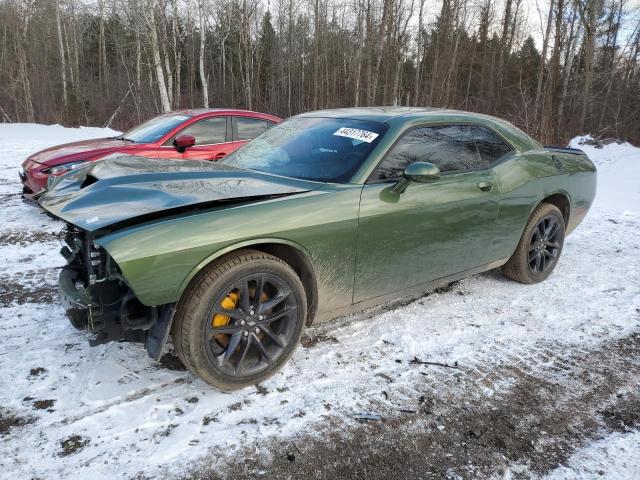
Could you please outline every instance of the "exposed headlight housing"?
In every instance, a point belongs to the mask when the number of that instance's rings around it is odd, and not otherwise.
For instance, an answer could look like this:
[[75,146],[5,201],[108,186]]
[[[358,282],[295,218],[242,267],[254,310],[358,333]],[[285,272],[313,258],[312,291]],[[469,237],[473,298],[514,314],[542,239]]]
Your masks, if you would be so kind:
[[77,162],[72,162],[59,165],[43,170],[43,172],[48,174],[57,176],[82,167],[90,163],[91,162],[85,161],[75,161]]

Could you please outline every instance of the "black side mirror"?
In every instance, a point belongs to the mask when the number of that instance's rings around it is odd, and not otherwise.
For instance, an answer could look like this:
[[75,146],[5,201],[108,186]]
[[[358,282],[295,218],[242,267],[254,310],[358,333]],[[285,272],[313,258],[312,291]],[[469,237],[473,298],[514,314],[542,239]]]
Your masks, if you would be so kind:
[[391,192],[399,194],[403,193],[411,182],[422,183],[428,183],[436,181],[440,178],[440,170],[434,165],[427,162],[415,162],[406,167],[402,178],[391,188]]

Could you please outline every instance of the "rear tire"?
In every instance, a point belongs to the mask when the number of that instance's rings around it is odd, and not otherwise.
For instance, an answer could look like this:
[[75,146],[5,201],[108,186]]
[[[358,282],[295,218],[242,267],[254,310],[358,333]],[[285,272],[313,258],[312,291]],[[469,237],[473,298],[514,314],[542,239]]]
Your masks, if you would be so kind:
[[305,324],[307,308],[305,291],[300,279],[288,264],[276,257],[256,250],[240,250],[209,265],[192,281],[179,301],[171,333],[176,353],[188,369],[209,384],[223,390],[232,390],[259,383],[277,372],[287,361],[295,350]]
[[531,284],[543,281],[551,274],[558,262],[563,248],[565,229],[564,219],[559,209],[552,204],[542,203],[534,211],[528,221],[523,234],[513,255],[502,268],[502,272],[506,277],[524,284]]

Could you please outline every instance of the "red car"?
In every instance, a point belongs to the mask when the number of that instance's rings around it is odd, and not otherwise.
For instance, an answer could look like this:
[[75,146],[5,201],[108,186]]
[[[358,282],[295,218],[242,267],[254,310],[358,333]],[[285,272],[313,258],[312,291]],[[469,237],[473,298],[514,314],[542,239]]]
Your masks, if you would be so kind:
[[46,187],[48,178],[52,175],[57,176],[113,153],[125,153],[154,158],[205,160],[216,161],[259,135],[271,126],[282,121],[279,117],[250,111],[229,109],[193,109],[176,111],[153,118],[119,136],[68,143],[40,151],[27,158],[22,165],[23,170],[20,174],[24,194],[28,196],[42,192]]

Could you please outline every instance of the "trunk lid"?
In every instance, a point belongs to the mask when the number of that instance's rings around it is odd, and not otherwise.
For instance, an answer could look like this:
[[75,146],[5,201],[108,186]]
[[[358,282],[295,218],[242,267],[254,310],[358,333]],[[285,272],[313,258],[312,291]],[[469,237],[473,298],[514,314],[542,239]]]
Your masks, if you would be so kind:
[[586,153],[582,150],[573,148],[565,147],[553,146],[545,145],[544,148],[547,151],[553,153],[557,153],[575,155],[579,155],[586,156]]

